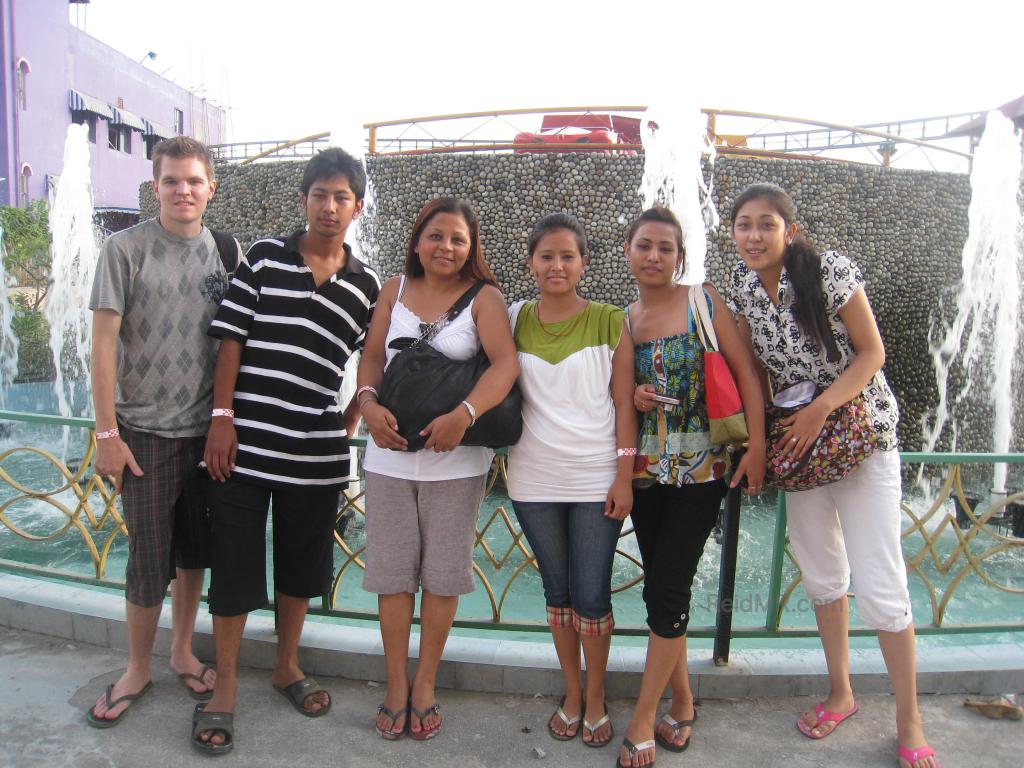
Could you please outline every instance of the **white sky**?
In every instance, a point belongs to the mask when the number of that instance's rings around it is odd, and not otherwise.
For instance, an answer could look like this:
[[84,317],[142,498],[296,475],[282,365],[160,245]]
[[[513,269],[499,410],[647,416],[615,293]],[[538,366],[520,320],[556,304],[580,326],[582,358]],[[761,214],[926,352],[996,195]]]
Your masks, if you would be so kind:
[[287,0],[93,0],[89,6],[71,6],[87,32],[138,60],[151,50],[159,55],[146,65],[230,109],[228,141],[293,138],[363,122],[443,113],[524,107],[650,104],[684,93],[704,106],[798,116],[842,123],[862,123],[991,109],[1024,93],[1024,4],[1018,0],[964,0],[960,2],[728,0],[691,9],[687,0],[539,1],[389,0]]

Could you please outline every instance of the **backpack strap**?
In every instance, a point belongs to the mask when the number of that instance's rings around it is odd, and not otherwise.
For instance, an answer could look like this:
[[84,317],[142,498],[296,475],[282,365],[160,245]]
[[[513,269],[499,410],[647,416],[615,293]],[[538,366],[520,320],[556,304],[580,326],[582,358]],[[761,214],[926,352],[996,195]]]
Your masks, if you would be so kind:
[[239,245],[232,234],[224,231],[217,230],[210,228],[210,232],[213,237],[223,266],[229,277],[231,276],[237,267],[239,260]]

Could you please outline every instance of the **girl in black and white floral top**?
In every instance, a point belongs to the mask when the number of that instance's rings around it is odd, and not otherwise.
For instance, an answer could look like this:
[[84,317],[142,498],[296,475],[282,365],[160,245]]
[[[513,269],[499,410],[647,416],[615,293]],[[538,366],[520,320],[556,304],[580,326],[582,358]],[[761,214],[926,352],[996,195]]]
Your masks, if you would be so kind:
[[786,495],[790,540],[800,566],[805,589],[813,604],[830,677],[830,695],[797,720],[798,729],[813,740],[823,738],[857,710],[849,678],[847,594],[852,573],[861,623],[877,631],[896,698],[899,761],[902,768],[938,768],[933,749],[927,745],[916,700],[915,639],[901,545],[901,482],[896,433],[898,407],[881,371],[886,355],[858,268],[845,256],[831,251],[821,257],[799,231],[794,204],[786,192],[773,184],[755,184],[743,191],[732,204],[732,234],[742,259],[732,273],[729,303],[776,393],[809,381],[818,394],[784,423],[789,427],[779,445],[799,458],[812,448],[830,412],[863,394],[879,437],[878,449],[838,482]]

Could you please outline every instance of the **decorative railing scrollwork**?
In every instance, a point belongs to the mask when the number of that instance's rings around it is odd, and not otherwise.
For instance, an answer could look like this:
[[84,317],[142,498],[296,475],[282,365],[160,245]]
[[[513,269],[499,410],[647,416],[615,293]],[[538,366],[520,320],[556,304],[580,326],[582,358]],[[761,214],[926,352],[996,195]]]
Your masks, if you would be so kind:
[[[919,632],[1023,630],[1024,595],[1024,492],[1014,493],[993,503],[973,501],[965,488],[964,464],[1024,463],[1024,455],[954,454],[902,454],[903,462],[941,467],[945,474],[926,502],[904,500],[903,550],[909,577],[921,586],[916,592]],[[0,446],[0,534],[47,547],[72,535],[81,540],[93,578],[9,559],[0,537],[0,567],[116,585],[121,583],[107,574],[108,561],[115,546],[125,546],[127,531],[112,483],[90,472],[95,443],[92,421],[0,411],[0,421],[30,422],[78,428],[81,442],[74,462],[65,462],[54,452],[35,446]],[[543,599],[536,584],[537,566],[527,542],[502,494],[507,478],[504,456],[498,456],[487,479],[487,499],[476,529],[474,572],[485,600],[487,618],[459,616],[458,624],[474,627],[542,628]],[[322,612],[372,619],[377,617],[365,599],[361,607],[346,602],[345,590],[361,590],[364,552],[362,526],[365,516],[362,485],[355,483],[343,493],[335,534],[335,572],[325,588]],[[783,620],[792,607],[800,579],[799,567],[785,537],[785,502],[779,494],[774,531],[771,562],[766,579],[758,572],[755,587],[768,590],[763,625],[734,627],[730,636],[767,637],[813,634],[813,618],[791,626]],[[950,620],[955,601],[971,602],[962,595],[968,583],[1009,600],[1011,608],[999,619],[976,621]],[[639,605],[643,571],[627,523],[617,552],[613,591],[618,597],[633,590]],[[536,594],[536,621],[522,620],[522,593],[518,612],[509,617],[510,596],[529,574]],[[691,627],[691,635],[712,636],[715,626]],[[644,628],[623,623],[615,631],[640,635]],[[27,464],[35,467],[33,480],[18,474]],[[1014,536],[1013,515],[1021,516]]]

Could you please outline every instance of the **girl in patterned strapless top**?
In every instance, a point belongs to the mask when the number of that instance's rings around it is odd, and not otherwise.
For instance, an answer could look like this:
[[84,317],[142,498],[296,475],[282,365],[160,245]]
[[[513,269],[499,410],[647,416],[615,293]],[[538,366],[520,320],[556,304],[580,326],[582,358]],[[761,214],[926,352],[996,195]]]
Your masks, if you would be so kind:
[[[639,300],[627,308],[627,322],[635,347],[636,388],[633,402],[642,417],[634,475],[634,501],[631,516],[645,571],[644,597],[650,634],[641,690],[619,759],[619,766],[653,764],[656,746],[678,753],[689,746],[691,725],[696,718],[688,677],[686,641],[692,582],[707,539],[717,519],[731,458],[725,446],[711,443],[705,391],[703,348],[688,309],[688,286],[677,283],[684,266],[683,232],[675,216],[664,207],[646,210],[628,231],[625,249],[631,271],[639,285]],[[713,287],[707,282],[703,288],[712,310],[713,324],[721,349],[737,381],[748,422],[749,449],[731,477],[735,487],[745,475],[751,493],[759,492],[764,474],[764,404],[752,354],[740,336],[733,317]],[[672,706],[655,726],[658,703],[667,683],[672,687]]]

